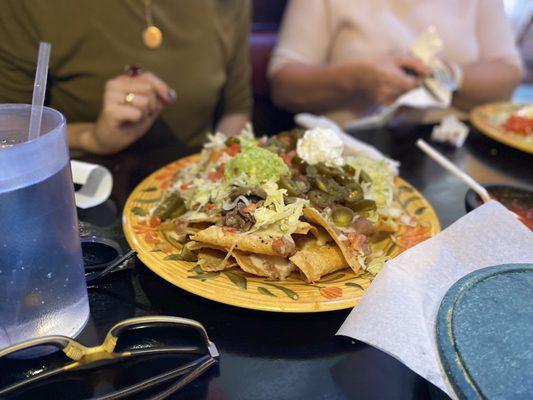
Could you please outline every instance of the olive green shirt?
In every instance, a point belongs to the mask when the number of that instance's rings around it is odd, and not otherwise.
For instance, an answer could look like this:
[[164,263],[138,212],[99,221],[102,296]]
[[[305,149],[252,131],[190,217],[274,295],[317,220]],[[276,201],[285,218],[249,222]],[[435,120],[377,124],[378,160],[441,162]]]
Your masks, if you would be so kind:
[[51,42],[52,48],[46,104],[64,113],[69,123],[96,121],[101,105],[105,82],[122,73],[126,64],[139,64],[156,74],[177,91],[177,100],[164,111],[156,126],[171,131],[187,146],[195,146],[204,140],[205,133],[212,130],[217,117],[237,113],[249,114],[251,109],[250,70],[248,39],[251,6],[249,0],[152,0],[153,22],[163,32],[163,45],[156,49],[147,49],[142,40],[142,32],[146,27],[144,0],[2,0],[0,4],[0,103],[31,103],[39,40]]

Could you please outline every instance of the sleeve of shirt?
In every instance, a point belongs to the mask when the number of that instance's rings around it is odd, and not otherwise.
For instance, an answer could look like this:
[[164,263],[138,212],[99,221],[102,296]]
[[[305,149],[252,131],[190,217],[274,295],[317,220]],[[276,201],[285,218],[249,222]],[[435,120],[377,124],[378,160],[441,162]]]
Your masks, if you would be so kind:
[[270,76],[286,64],[295,62],[309,64],[321,64],[326,63],[331,33],[328,27],[329,22],[328,17],[331,11],[330,6],[326,0],[291,0],[285,11],[279,37],[278,43],[272,54],[269,66],[269,74]]
[[521,68],[522,64],[513,33],[511,29],[510,24],[505,13],[502,0],[478,0],[477,19],[476,25],[479,47],[479,60],[484,61],[502,59]]
[[0,56],[0,103],[31,103],[36,60],[39,37],[35,25],[27,11],[25,1],[10,1],[3,3],[0,15]]
[[236,114],[243,114],[250,115],[252,106],[251,81],[251,69],[250,54],[248,40],[250,31],[251,19],[251,6],[250,1],[246,0],[241,12],[239,14],[239,19],[235,23],[239,26],[236,40],[236,44],[228,65],[227,80],[224,86],[222,95],[223,115]]

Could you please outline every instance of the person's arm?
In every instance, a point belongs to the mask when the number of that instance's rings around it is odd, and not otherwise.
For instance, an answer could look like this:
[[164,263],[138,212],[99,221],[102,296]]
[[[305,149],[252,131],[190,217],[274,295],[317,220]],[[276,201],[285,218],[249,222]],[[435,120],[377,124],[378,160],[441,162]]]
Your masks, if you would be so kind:
[[234,136],[240,134],[250,120],[249,114],[232,114],[223,116],[217,125],[217,131],[223,133],[228,136]]
[[221,117],[216,126],[216,130],[230,136],[236,135],[240,133],[250,119],[252,105],[251,82],[251,66],[248,39],[251,21],[251,3],[247,0],[239,5],[239,10],[236,10],[238,14],[234,22],[238,27],[232,54],[228,64],[228,69],[227,78],[222,91],[221,100]]
[[272,98],[277,105],[294,112],[307,111],[320,113],[350,105],[361,101],[371,104],[389,104],[406,91],[413,89],[418,83],[418,79],[406,74],[402,68],[409,68],[416,71],[421,77],[428,72],[419,61],[412,57],[400,55],[384,55],[377,57],[367,57],[336,64],[314,65],[299,63],[288,63],[273,73],[271,80],[272,86]]
[[485,0],[477,3],[476,35],[479,51],[478,61],[462,66],[463,74],[463,83],[454,98],[454,105],[467,111],[478,104],[509,99],[522,78],[522,65],[509,22],[505,13],[502,0]]
[[377,57],[364,57],[336,64],[330,63],[328,58],[337,25],[342,16],[338,16],[332,3],[322,0],[291,0],[284,15],[278,43],[272,54],[269,67],[269,74],[271,82],[272,96],[274,103],[293,112],[308,111],[319,113],[356,104],[367,105],[392,103],[400,94],[415,87],[418,80],[406,74],[401,67],[408,67],[423,75],[427,72],[420,62],[411,57],[385,54]]
[[[173,91],[160,78],[149,72],[144,72],[138,76],[132,77],[121,75],[106,82],[103,95],[102,108],[97,120],[93,123],[71,123],[67,125],[69,144],[71,148],[98,154],[106,155],[115,153],[124,149],[144,135],[153,124],[165,106],[174,100]],[[128,94],[133,98],[126,102]]]
[[516,65],[503,60],[494,60],[492,61],[483,61],[468,65],[462,67],[463,73],[463,83],[460,89],[454,97],[453,104],[457,107],[467,111],[476,106],[483,103],[507,100],[511,97],[514,90],[521,81],[523,76],[521,68]]

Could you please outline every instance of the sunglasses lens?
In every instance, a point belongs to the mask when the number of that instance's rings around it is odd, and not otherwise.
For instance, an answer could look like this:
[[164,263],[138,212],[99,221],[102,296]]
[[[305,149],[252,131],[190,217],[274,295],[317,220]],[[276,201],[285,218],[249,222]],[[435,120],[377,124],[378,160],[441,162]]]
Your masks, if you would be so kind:
[[0,358],[0,398],[2,398],[1,390],[16,383],[24,381],[38,375],[45,374],[61,368],[71,362],[66,355],[55,346],[50,344],[44,344],[29,349],[21,350]]
[[201,333],[195,328],[187,326],[169,324],[165,325],[147,324],[125,328],[119,332],[117,344],[115,348],[115,352],[119,352],[166,349],[170,348],[179,349],[189,349],[190,352],[195,354],[202,353],[208,353]]

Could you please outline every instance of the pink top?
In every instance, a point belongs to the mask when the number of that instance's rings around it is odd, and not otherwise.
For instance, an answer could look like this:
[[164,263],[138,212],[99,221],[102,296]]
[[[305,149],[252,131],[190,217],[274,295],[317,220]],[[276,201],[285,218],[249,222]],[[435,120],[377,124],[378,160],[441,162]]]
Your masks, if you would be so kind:
[[467,64],[485,60],[504,59],[516,65],[522,66],[510,27],[506,18],[501,0],[300,0],[291,0],[284,18],[279,41],[270,63],[269,71],[270,75],[288,62],[300,62],[310,64],[324,64],[356,58],[361,55],[382,54],[392,52],[407,52],[416,38],[430,25],[435,26],[444,43],[444,48],[440,56],[443,60],[463,64]]

